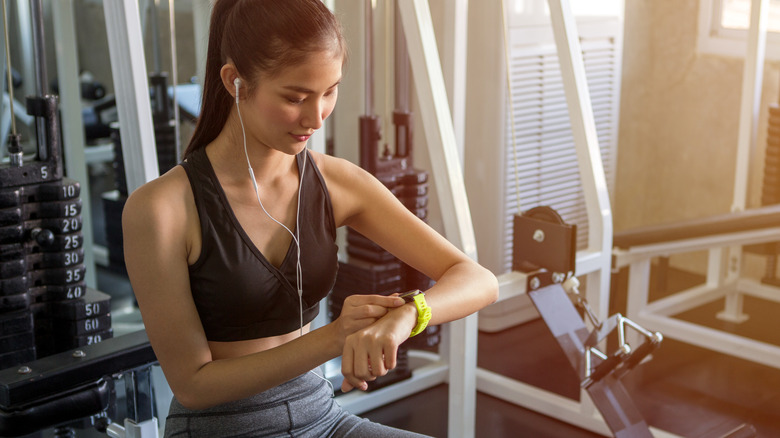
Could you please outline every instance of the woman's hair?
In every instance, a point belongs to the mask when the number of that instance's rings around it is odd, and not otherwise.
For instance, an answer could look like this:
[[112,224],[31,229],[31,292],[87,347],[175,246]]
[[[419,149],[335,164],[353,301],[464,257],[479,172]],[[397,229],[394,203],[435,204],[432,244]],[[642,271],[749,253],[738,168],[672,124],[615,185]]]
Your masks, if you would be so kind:
[[337,56],[346,57],[346,45],[338,21],[321,0],[219,0],[214,4],[211,17],[208,47],[200,114],[193,135],[185,152],[185,157],[197,149],[204,147],[216,138],[226,122],[234,102],[233,98],[224,87],[220,75],[221,67],[230,60],[234,64],[250,94],[259,75],[272,77],[287,67],[301,63],[313,52],[330,51]]

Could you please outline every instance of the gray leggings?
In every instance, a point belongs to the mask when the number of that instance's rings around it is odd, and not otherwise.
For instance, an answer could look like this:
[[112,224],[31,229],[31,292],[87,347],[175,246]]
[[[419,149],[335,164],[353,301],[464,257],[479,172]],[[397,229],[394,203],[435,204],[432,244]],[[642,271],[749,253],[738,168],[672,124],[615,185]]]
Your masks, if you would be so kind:
[[425,436],[374,423],[343,411],[333,398],[330,387],[320,378],[309,372],[269,390],[248,398],[197,411],[184,408],[174,397],[165,425],[164,436],[168,438],[214,437],[281,437],[320,438],[325,437],[340,438],[347,437],[408,438]]

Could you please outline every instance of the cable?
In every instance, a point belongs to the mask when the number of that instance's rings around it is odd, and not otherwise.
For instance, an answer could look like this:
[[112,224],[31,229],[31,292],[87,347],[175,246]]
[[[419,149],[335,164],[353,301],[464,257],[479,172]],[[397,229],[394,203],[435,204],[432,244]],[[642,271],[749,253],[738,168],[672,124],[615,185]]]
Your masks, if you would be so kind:
[[506,81],[509,104],[509,108],[510,124],[512,141],[513,159],[515,174],[514,180],[517,199],[517,207],[518,215],[522,213],[521,193],[519,180],[520,176],[519,167],[519,156],[515,130],[514,105],[511,78],[511,58],[510,54],[511,50],[508,34],[509,22],[505,7],[504,1],[502,0],[501,5],[502,24],[504,47],[504,53],[506,73]]
[[11,60],[10,55],[9,36],[7,14],[6,0],[2,0],[2,10],[4,27],[5,43],[5,50],[7,69],[8,92],[9,96],[12,134],[17,135],[17,130],[14,112],[14,90],[12,76]]
[[173,104],[174,122],[175,152],[177,159],[181,156],[181,150],[180,115],[178,103],[178,95],[177,91],[178,79],[178,71],[177,60],[178,62],[175,25],[175,11],[174,0],[169,0],[169,23],[171,38],[171,54],[172,92]]
[[[236,108],[242,130],[243,144],[244,150],[249,172],[254,190],[259,204],[266,216],[286,230],[291,236],[296,246],[297,251],[296,272],[296,287],[299,300],[299,334],[303,337],[303,313],[302,298],[303,292],[302,287],[303,281],[301,259],[300,232],[300,209],[302,189],[308,154],[305,147],[303,162],[299,177],[299,187],[297,195],[296,217],[295,234],[285,225],[270,214],[265,208],[259,195],[259,188],[251,164],[248,154],[245,129],[239,106],[239,90],[241,81],[238,77],[234,81],[236,88]],[[312,370],[308,371],[326,382],[330,388],[332,394],[335,394],[333,384],[326,378],[317,374]]]

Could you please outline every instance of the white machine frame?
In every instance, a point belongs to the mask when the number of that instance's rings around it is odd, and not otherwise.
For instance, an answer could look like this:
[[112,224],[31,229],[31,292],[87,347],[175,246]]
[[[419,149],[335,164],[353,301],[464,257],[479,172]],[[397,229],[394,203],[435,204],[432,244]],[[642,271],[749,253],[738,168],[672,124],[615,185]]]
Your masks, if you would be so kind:
[[[586,298],[600,320],[608,315],[612,239],[612,221],[611,208],[592,109],[574,16],[568,0],[548,0],[554,35],[558,54],[585,199],[589,226],[588,244],[585,250],[578,251],[576,259],[576,271],[578,275],[586,275]],[[480,367],[477,371],[477,389],[492,396],[598,433],[609,435],[610,431],[594,406],[586,392],[582,391],[579,402]],[[517,271],[499,276],[500,289],[499,300],[506,300],[526,293],[527,276]]]
[[[585,199],[589,226],[588,244],[586,249],[578,251],[576,258],[576,274],[586,276],[586,297],[598,318],[603,319],[608,316],[609,296],[612,250],[612,217],[608,191],[596,133],[592,107],[588,89],[575,20],[568,0],[548,0],[552,25],[558,54]],[[606,435],[612,434],[585,390],[580,392],[580,402],[571,399],[486,369],[477,368],[477,389],[492,396],[594,432]],[[527,276],[519,272],[510,272],[499,277],[500,287],[500,302],[526,293]],[[652,435],[660,437],[674,436],[662,430],[651,428]],[[531,308],[527,313],[535,313]]]

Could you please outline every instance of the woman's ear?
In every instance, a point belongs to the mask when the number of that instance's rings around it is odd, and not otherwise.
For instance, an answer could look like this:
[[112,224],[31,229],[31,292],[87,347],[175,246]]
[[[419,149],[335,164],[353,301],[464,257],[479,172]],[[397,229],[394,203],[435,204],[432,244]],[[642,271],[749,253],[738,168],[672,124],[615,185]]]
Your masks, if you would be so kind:
[[235,99],[236,97],[236,92],[235,79],[239,77],[237,70],[232,63],[225,63],[220,70],[220,75],[223,85],[229,94]]

